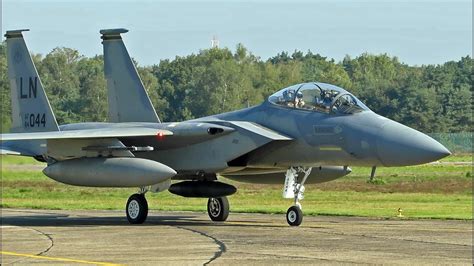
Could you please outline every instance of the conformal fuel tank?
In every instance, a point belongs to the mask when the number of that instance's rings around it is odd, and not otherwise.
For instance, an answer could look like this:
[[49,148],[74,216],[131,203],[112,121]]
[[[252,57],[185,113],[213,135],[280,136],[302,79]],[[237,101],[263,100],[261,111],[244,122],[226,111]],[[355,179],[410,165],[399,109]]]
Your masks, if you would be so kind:
[[80,158],[57,162],[48,166],[42,171],[45,175],[59,182],[67,184],[79,186],[100,187],[138,187],[151,185],[159,183],[176,175],[176,171],[165,165],[155,161],[145,159],[124,157],[112,157],[110,158]]
[[[256,170],[250,171],[244,170],[240,172],[228,173],[222,175],[229,179],[241,182],[251,183],[270,184],[283,184],[285,181],[285,172],[267,173],[260,174],[256,173]],[[306,184],[314,184],[326,182],[348,175],[352,171],[351,168],[342,166],[322,166],[320,167],[313,167],[311,173],[308,177]],[[305,175],[301,173],[299,177],[300,179]]]

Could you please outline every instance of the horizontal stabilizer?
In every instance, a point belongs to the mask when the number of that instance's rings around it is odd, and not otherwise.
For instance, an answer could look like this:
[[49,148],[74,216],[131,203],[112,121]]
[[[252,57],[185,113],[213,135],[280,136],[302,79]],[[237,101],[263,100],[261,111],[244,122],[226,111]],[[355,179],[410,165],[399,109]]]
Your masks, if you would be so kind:
[[16,150],[14,150],[6,148],[0,147],[0,155],[18,155],[29,156],[33,156],[33,154],[26,153]]
[[41,154],[37,151],[40,145],[35,145],[34,140],[33,143],[22,143],[11,141],[13,142],[9,142],[1,143],[0,146],[0,155],[8,155],[29,156],[34,156],[39,155]]
[[24,133],[5,134],[1,134],[1,141],[12,140],[31,140],[40,139],[44,140],[53,139],[80,139],[103,138],[137,137],[154,136],[158,136],[173,135],[172,131],[165,130],[148,128],[138,127],[134,127],[132,128],[108,129],[94,129],[78,130],[62,131],[46,132]]
[[21,155],[21,153],[16,151],[9,150],[0,148],[0,155]]

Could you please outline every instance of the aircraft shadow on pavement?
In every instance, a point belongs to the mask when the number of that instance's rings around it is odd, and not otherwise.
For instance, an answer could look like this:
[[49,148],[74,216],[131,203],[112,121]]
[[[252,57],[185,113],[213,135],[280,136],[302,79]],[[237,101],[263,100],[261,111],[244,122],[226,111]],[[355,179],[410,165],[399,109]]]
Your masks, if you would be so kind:
[[[121,216],[96,217],[92,216],[74,216],[59,214],[49,214],[45,215],[18,215],[2,217],[2,225],[27,226],[51,226],[55,227],[59,226],[131,226],[128,222],[125,217]],[[155,223],[161,224],[161,222],[180,221],[192,221],[193,216],[178,216],[171,216],[149,217],[148,222],[138,226],[152,225]],[[153,223],[147,223],[152,221]]]
[[14,215],[0,218],[2,225],[23,226],[65,227],[90,226],[158,226],[162,225],[173,226],[208,226],[249,227],[287,227],[287,225],[283,223],[281,225],[262,221],[234,221],[230,220],[226,222],[213,222],[209,220],[204,220],[192,215],[162,215],[164,216],[157,215],[149,216],[144,224],[138,225],[133,225],[129,224],[125,217],[121,216],[96,217],[92,216],[73,216],[65,214],[48,214],[36,215]]

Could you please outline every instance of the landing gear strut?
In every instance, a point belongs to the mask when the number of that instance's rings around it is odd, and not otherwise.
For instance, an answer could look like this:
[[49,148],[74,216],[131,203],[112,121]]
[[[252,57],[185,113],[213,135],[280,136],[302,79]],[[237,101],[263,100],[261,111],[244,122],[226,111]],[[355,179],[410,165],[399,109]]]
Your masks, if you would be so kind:
[[208,199],[207,208],[208,214],[211,220],[214,221],[224,221],[228,218],[229,212],[229,203],[227,197],[223,196],[225,197],[214,198],[210,198]]
[[[287,221],[290,226],[299,226],[302,222],[303,218],[303,214],[301,204],[298,202],[304,198],[304,183],[306,182],[307,178],[311,172],[312,168],[294,167],[290,167],[287,171],[285,175],[285,184],[283,192],[283,198],[294,198],[294,205],[288,209],[286,216]],[[299,173],[304,173],[304,177],[302,179],[300,183],[298,177]]]
[[148,213],[148,204],[145,195],[146,190],[145,189],[141,189],[139,193],[134,194],[130,196],[127,202],[126,207],[126,212],[127,220],[128,220],[130,224],[142,224],[146,220]]

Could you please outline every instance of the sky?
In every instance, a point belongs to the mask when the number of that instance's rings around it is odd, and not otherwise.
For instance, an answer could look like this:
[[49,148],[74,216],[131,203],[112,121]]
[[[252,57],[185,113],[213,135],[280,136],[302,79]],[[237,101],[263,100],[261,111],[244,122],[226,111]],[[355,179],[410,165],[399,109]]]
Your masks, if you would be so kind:
[[241,43],[255,55],[265,60],[283,51],[311,51],[339,61],[346,55],[355,57],[365,52],[376,54],[385,53],[399,58],[402,62],[412,65],[439,64],[473,54],[472,31],[472,1],[408,0],[395,1],[381,0],[284,1],[258,0],[253,1],[181,0],[176,1],[84,0],[2,0],[1,30],[27,28],[32,30],[24,35],[30,50],[35,53],[46,54],[56,47],[75,48],[86,57],[102,53],[99,30],[106,28],[126,28],[130,30],[123,38],[131,55],[141,65],[157,64],[161,59],[172,59],[176,56],[185,56],[210,47],[213,36],[217,36],[221,47],[227,47],[234,51],[237,44]]

